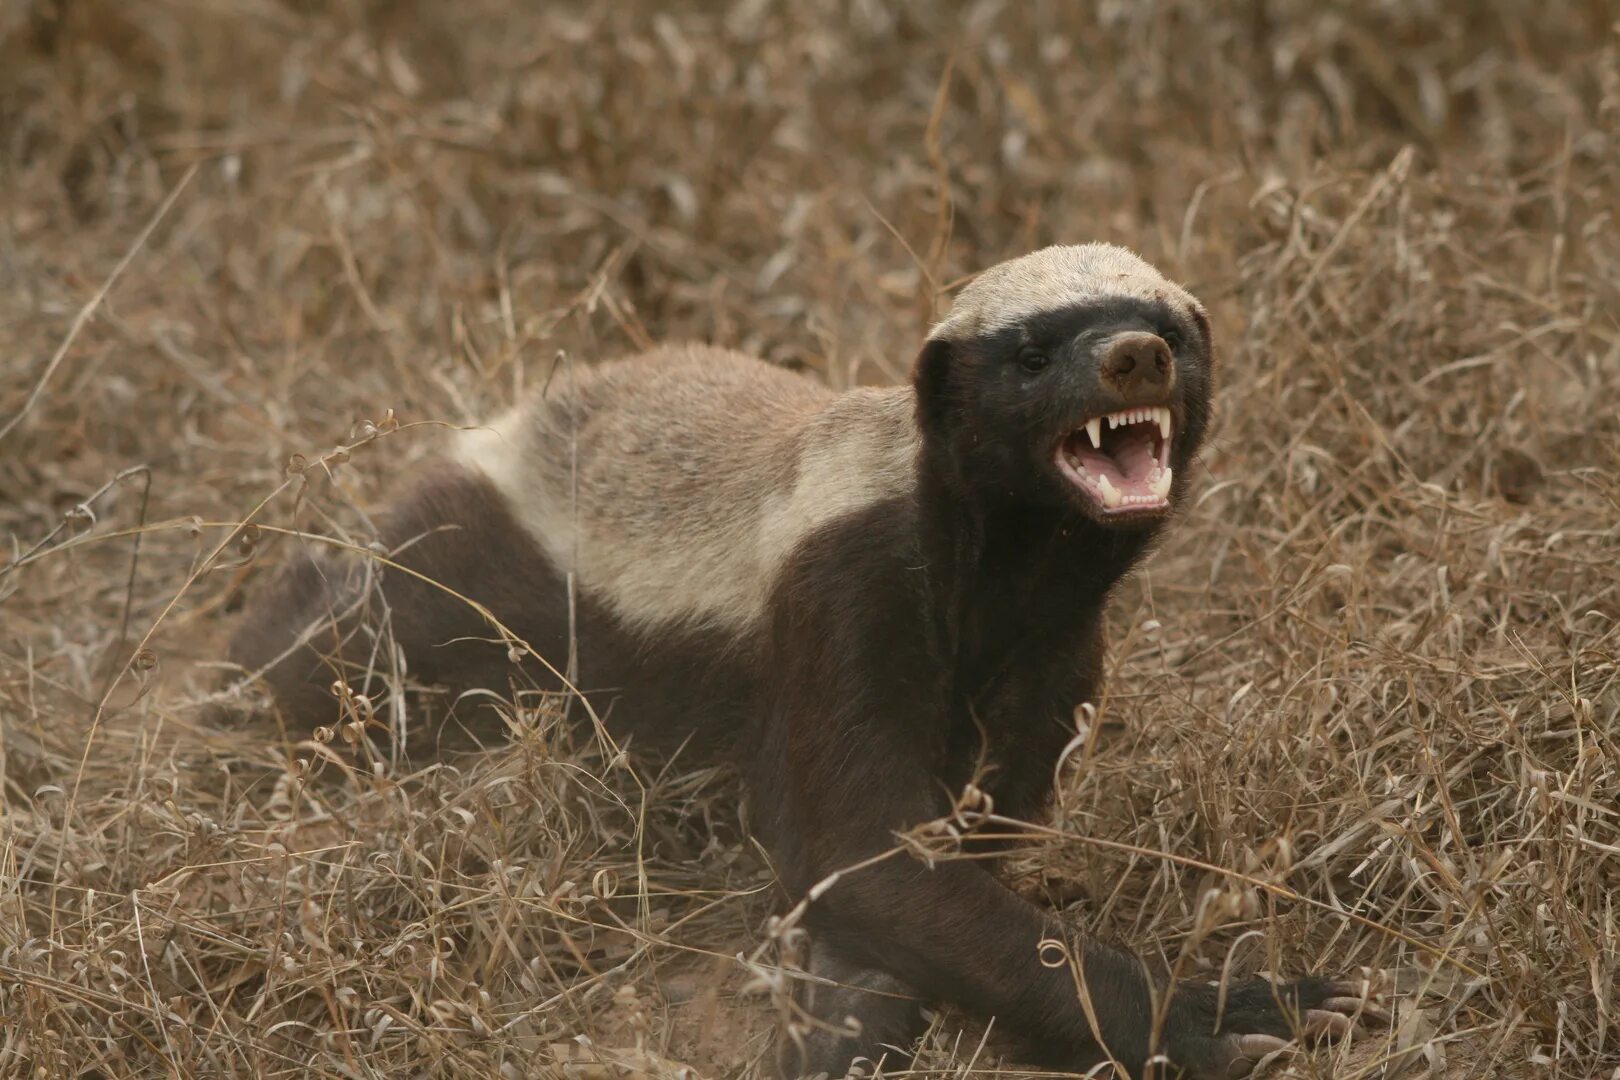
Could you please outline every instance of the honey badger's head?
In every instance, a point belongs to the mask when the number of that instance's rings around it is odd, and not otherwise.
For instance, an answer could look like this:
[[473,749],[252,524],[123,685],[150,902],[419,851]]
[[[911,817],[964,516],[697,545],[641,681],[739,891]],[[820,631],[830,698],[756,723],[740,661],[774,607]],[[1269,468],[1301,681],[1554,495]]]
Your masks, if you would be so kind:
[[1196,299],[1135,255],[1111,244],[1050,247],[989,268],[960,292],[948,316],[934,327],[917,363],[915,377],[925,449],[966,495],[1068,510],[1104,526],[1124,529],[1149,527],[1166,516],[1185,489],[1188,467],[1208,427],[1214,361],[1207,314]]

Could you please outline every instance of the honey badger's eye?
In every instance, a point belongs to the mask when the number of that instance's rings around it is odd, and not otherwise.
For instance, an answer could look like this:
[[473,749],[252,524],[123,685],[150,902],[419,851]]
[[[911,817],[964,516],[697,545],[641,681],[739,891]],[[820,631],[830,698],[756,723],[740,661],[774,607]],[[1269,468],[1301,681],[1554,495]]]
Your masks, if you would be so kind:
[[1032,374],[1042,371],[1050,364],[1050,359],[1047,355],[1036,352],[1026,352],[1019,357],[1019,364],[1023,370]]
[[1170,329],[1164,332],[1161,336],[1162,340],[1167,344],[1172,352],[1178,352],[1183,342],[1182,334],[1178,330]]

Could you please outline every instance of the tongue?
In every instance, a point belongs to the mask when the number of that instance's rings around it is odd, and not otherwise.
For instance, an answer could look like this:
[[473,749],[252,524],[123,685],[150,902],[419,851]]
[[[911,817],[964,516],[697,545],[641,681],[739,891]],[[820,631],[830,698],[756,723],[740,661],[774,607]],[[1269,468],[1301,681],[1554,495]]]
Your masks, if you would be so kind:
[[1085,433],[1081,432],[1071,439],[1067,450],[1091,476],[1106,477],[1112,486],[1122,494],[1150,494],[1150,477],[1156,465],[1153,435],[1147,431],[1115,430],[1105,436],[1106,451],[1092,447]]

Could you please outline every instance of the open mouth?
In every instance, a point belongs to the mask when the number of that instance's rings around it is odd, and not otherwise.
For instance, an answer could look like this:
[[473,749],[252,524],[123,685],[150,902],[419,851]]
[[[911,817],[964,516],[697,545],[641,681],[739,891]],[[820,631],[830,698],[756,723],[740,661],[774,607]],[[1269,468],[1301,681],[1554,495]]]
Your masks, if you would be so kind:
[[1119,514],[1168,510],[1173,475],[1169,460],[1173,429],[1171,411],[1164,407],[1147,407],[1125,410],[1092,419],[1061,441],[1056,452],[1057,467],[1073,484],[1092,498],[1106,513]]

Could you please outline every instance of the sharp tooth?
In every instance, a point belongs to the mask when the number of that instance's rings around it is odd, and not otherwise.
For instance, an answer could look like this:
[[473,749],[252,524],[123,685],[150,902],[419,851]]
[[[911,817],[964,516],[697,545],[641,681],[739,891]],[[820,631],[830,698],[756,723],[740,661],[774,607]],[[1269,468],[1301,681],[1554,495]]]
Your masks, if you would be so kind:
[[1100,478],[1098,486],[1105,508],[1114,508],[1120,505],[1123,500],[1122,494],[1114,488],[1106,475]]
[[1100,450],[1101,438],[1101,427],[1102,419],[1099,417],[1095,417],[1087,422],[1086,427],[1087,434],[1093,447]]
[[1171,438],[1171,417],[1168,408],[1160,408],[1156,410],[1156,420],[1159,427],[1162,438],[1167,441]]
[[1111,414],[1106,418],[1110,431],[1119,425],[1119,414]]
[[1173,473],[1172,469],[1166,466],[1159,475],[1155,477],[1151,483],[1151,489],[1154,495],[1161,499],[1168,499],[1172,485]]

